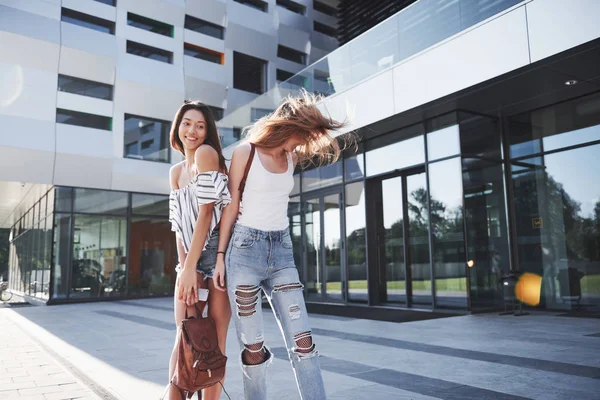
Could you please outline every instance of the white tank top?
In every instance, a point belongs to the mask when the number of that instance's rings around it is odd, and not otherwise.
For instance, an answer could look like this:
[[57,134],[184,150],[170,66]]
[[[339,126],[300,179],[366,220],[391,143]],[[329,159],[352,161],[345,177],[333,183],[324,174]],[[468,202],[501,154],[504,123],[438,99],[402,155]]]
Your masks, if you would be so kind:
[[294,168],[291,154],[288,155],[288,170],[283,173],[271,173],[264,168],[257,151],[256,151],[248,174],[242,200],[241,214],[238,218],[238,223],[243,226],[264,231],[277,231],[287,229],[289,225],[288,212],[289,195],[293,189],[294,183],[293,176]]

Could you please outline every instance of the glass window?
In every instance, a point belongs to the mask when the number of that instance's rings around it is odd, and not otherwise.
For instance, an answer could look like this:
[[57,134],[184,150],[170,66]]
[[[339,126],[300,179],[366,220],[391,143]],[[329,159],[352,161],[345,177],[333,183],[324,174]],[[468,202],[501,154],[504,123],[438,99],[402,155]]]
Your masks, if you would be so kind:
[[428,161],[433,161],[442,158],[460,154],[459,125],[454,125],[427,134]]
[[112,131],[112,118],[109,117],[74,111],[57,108],[56,111],[56,123],[59,123],[103,130]]
[[330,16],[336,16],[337,12],[336,8],[330,6],[326,4],[316,0],[314,0],[313,3],[313,9],[320,12]]
[[373,150],[366,152],[366,164],[367,176],[372,176],[391,171],[425,163],[424,138],[422,135],[399,142],[395,143]]
[[298,63],[304,65],[306,64],[307,56],[306,54],[302,52],[282,45],[278,45],[278,49],[277,54],[278,57],[286,60]]
[[114,6],[112,7],[116,6],[116,0],[93,0],[95,1],[106,4],[107,5]]
[[236,2],[264,12],[268,12],[268,3],[264,1],[260,0],[233,0]]
[[207,49],[187,43],[184,43],[184,54],[191,57],[200,59],[214,63],[219,64],[224,64],[224,54],[211,50]]
[[169,197],[161,195],[141,194],[132,193],[132,213],[136,214],[152,216],[164,216],[168,217],[169,213]]
[[166,219],[133,217],[130,228],[129,259],[129,266],[128,275],[130,295],[172,295],[176,277],[175,268],[178,260],[175,236],[171,230],[171,225]]
[[255,122],[257,121],[261,118],[267,116],[275,111],[270,109],[255,108],[251,108],[251,122]]
[[313,24],[313,28],[315,32],[318,32],[331,37],[336,37],[337,32],[336,28],[314,21]]
[[430,212],[433,247],[436,306],[454,308],[467,308],[467,292],[463,210],[463,199],[461,159],[457,157],[452,159],[430,164],[428,168],[430,192]]
[[431,274],[429,248],[429,218],[428,214],[426,177],[424,172],[419,174],[409,175],[406,179],[406,184],[408,216],[408,252],[410,255],[408,262],[408,268],[411,272],[412,288],[412,303],[418,305],[426,305],[428,306],[432,304],[431,284]]
[[289,194],[292,195],[299,194],[301,190],[300,186],[301,178],[301,174],[302,173],[298,172],[293,175],[294,182],[294,186],[291,193]]
[[306,7],[303,5],[291,0],[277,0],[276,3],[279,6],[285,8],[290,11],[301,15],[304,15],[306,11]]
[[600,167],[600,144],[514,162],[518,168],[513,168],[514,204],[520,271],[533,273],[543,277],[541,292],[540,305],[549,308],[574,308],[580,303],[596,306],[600,305],[598,294],[600,290],[600,189]]
[[61,21],[81,26],[87,28],[95,30],[100,32],[112,34],[114,35],[115,31],[115,23],[107,20],[92,16],[88,14],[83,13],[66,8],[62,8],[61,15]]
[[293,247],[294,260],[297,267],[301,282],[304,281],[304,272],[302,266],[303,255],[302,236],[302,223],[301,225],[302,211],[300,196],[290,198],[288,207],[289,229],[292,241]]
[[91,213],[95,214],[104,213],[121,215],[126,213],[128,201],[128,196],[126,192],[108,191],[104,190],[75,188],[75,199],[74,212],[81,213]]
[[284,70],[278,69],[276,71],[276,78],[278,82],[281,82],[286,81],[294,76],[295,74]]
[[421,0],[411,6],[404,9],[394,17],[398,27],[398,39],[400,52],[399,60],[405,59],[457,33],[461,30],[461,14],[460,16],[461,7],[465,7],[465,1],[455,1],[446,3],[442,6],[435,0]]
[[58,212],[70,212],[72,209],[72,188],[62,187],[55,187],[56,202],[56,206],[55,211]]
[[367,268],[366,247],[366,235],[365,192],[363,181],[346,185],[345,190],[346,234],[347,261],[348,279],[348,300],[352,302],[368,302]]
[[76,215],[74,219],[74,230],[71,279],[70,298],[99,298],[113,296],[124,296],[126,292],[126,254],[127,224],[126,219],[100,216]]
[[[170,122],[156,119],[125,114],[124,121],[124,157],[150,161],[170,162],[170,149],[169,138]],[[146,146],[141,145],[146,141]]]
[[487,309],[502,306],[503,302],[503,287],[500,280],[510,267],[510,260],[508,248],[508,234],[505,201],[503,164],[499,161],[482,160],[478,158],[463,158],[462,166],[463,172],[464,214],[468,247],[466,257],[466,261],[472,261],[472,267],[468,269],[468,277],[470,284],[472,309]]
[[170,37],[173,37],[174,29],[172,25],[129,12],[127,14],[127,24],[131,26],[151,32]]
[[362,178],[365,176],[364,165],[364,154],[357,154],[357,155],[344,159],[345,167],[345,179],[348,181]]
[[221,120],[223,118],[224,114],[224,110],[225,109],[217,107],[208,105],[206,106],[210,109],[214,119],[217,121]]
[[185,23],[184,27],[187,29],[219,39],[224,39],[224,27],[216,24],[193,17],[189,15],[185,15]]
[[464,113],[460,113],[460,139],[461,153],[463,157],[484,158],[490,160],[496,160],[498,161],[502,159],[502,154],[499,119]]
[[67,297],[68,289],[69,264],[70,260],[69,254],[71,242],[71,218],[69,214],[62,214],[58,213],[54,215],[54,232],[53,255],[52,265],[53,271],[53,290],[52,299],[63,299]]
[[220,136],[221,144],[223,148],[224,148],[239,141],[240,140],[241,130],[238,128],[233,128],[219,127],[218,129]]
[[261,94],[266,91],[267,81],[266,72],[267,62],[264,60],[234,51],[233,58],[234,56],[234,88],[252,93]]
[[512,159],[535,154],[545,151],[559,150],[566,147],[579,145],[600,140],[600,113],[597,105],[600,100],[600,94],[595,94],[513,117],[509,121],[510,149]]
[[338,162],[311,169],[305,170],[302,173],[302,192],[306,192],[312,190],[341,183],[343,179],[342,168],[342,162],[338,160]]
[[58,91],[71,93],[107,100],[113,100],[113,86],[106,84],[64,75],[58,75]]
[[171,64],[173,63],[173,53],[169,51],[146,45],[131,41],[127,40],[126,49],[127,53],[138,56],[154,60]]

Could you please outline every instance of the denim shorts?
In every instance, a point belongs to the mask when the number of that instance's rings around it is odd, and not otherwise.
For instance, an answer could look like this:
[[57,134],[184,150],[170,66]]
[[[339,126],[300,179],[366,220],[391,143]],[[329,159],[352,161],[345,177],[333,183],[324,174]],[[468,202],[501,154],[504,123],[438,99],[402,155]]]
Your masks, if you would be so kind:
[[[196,267],[197,272],[203,274],[205,279],[209,279],[213,277],[216,264],[218,244],[219,240],[219,230],[215,229],[212,234],[204,250],[201,254]],[[177,275],[179,275],[181,268],[179,265],[176,268]]]

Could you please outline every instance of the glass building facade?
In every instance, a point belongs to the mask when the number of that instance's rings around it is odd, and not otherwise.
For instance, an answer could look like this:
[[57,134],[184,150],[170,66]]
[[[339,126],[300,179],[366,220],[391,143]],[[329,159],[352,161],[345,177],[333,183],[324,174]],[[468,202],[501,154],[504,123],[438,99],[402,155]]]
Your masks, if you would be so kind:
[[[288,212],[296,262],[308,303],[480,311],[503,308],[505,301],[504,278],[508,274],[534,273],[542,278],[540,307],[550,309],[569,309],[600,305],[600,92],[520,114],[489,116],[459,110],[375,136],[363,137],[334,164],[297,171]],[[168,221],[168,196],[55,186],[16,222],[10,231],[9,285],[12,290],[55,303],[75,301],[172,295],[177,257],[175,238]]]
[[64,187],[54,187],[12,227],[10,240],[9,287],[16,292],[47,300],[51,303],[111,298],[162,296],[172,294],[175,280],[174,266],[177,262],[175,239],[168,221],[168,196]]
[[514,116],[487,116],[458,111],[361,141],[357,147],[347,150],[337,163],[298,172],[289,210],[289,216],[296,260],[309,302],[477,311],[502,308],[505,302],[504,277],[509,274],[534,273],[542,277],[540,305],[550,309],[567,309],[600,304],[600,109],[600,93]]

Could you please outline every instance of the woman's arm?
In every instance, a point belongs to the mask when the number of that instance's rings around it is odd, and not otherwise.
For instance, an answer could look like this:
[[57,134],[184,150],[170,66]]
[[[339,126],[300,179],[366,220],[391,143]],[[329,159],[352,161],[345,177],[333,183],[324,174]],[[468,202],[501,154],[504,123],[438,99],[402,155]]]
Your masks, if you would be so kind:
[[[183,268],[186,258],[186,254],[185,249],[183,245],[182,239],[179,234],[176,234],[176,239],[178,258],[179,265]],[[170,186],[172,190],[179,189],[178,181],[180,170],[179,164],[170,167]]]
[[[189,250],[184,263],[180,279],[179,292],[179,299],[185,301],[188,306],[194,305],[198,300],[196,266],[204,247],[210,226],[214,205],[213,203],[199,205],[198,213],[198,217],[195,225]],[[215,171],[219,170],[219,164],[217,152],[210,146],[206,145],[202,145],[196,150],[195,157],[195,163],[199,173],[209,171]]]
[[228,246],[230,240],[232,228],[238,216],[239,209],[241,198],[241,194],[239,190],[239,186],[244,174],[245,169],[250,153],[250,144],[244,144],[237,147],[233,152],[231,164],[229,171],[229,189],[231,196],[231,202],[224,210],[221,218],[217,262],[213,279],[214,285],[218,290],[225,291],[226,289],[224,275],[224,253]]

